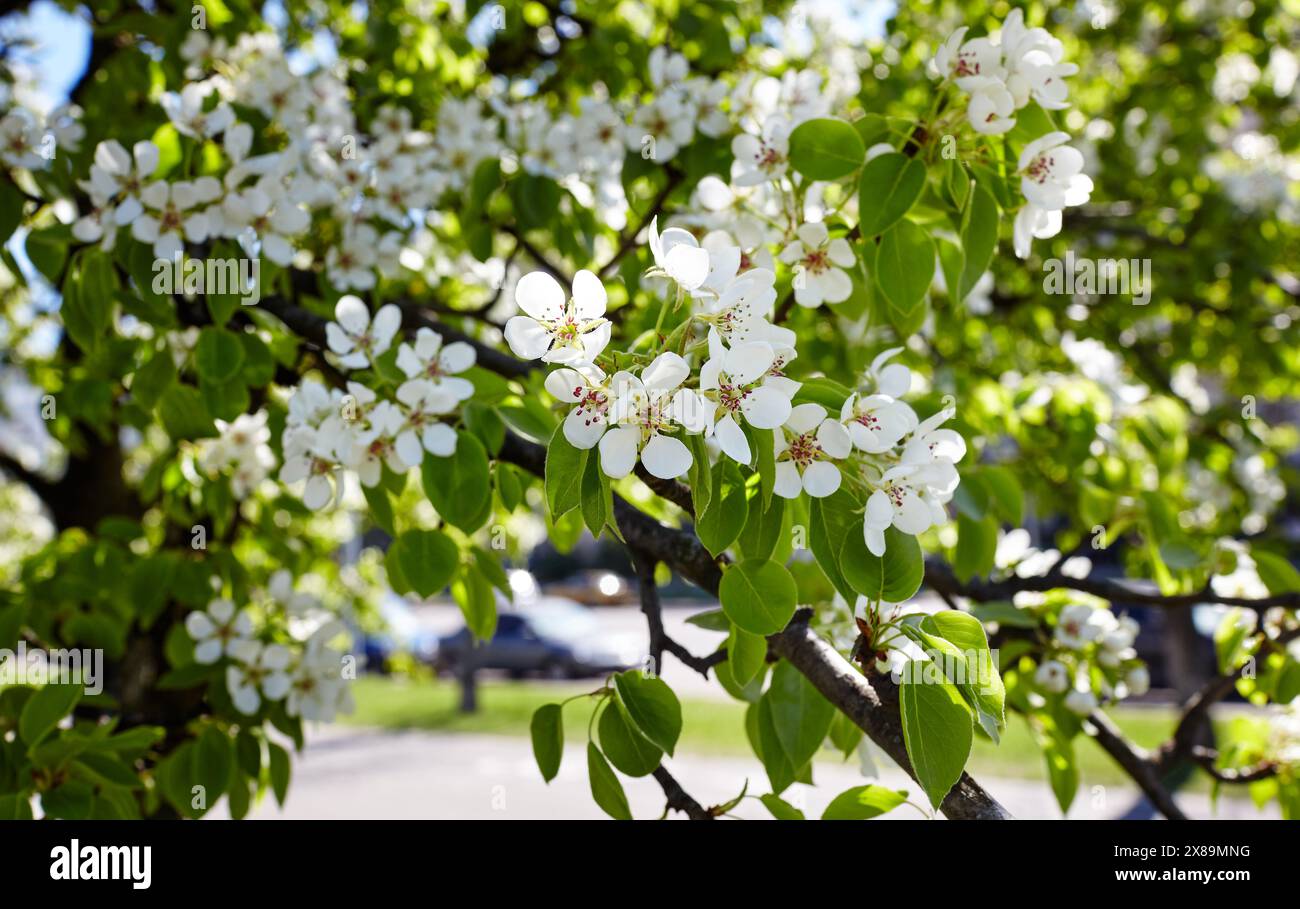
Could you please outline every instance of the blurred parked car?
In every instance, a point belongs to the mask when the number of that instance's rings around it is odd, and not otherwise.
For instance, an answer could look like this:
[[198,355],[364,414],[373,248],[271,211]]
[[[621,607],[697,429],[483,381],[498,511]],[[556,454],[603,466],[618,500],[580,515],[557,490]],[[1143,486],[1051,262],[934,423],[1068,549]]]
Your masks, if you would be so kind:
[[374,671],[384,671],[389,659],[398,654],[408,654],[421,663],[434,665],[439,649],[439,635],[422,620],[407,600],[397,594],[390,592],[379,601],[378,608],[385,627],[383,631],[373,632],[356,631],[357,647],[365,656],[365,666]]
[[552,596],[541,596],[515,610],[501,609],[495,634],[491,641],[475,643],[467,627],[441,640],[437,664],[440,670],[455,672],[468,667],[504,671],[516,679],[536,674],[549,678],[583,678],[619,671],[641,664],[644,654],[640,638],[636,635],[602,632],[599,622],[589,608],[568,599]]
[[625,578],[611,571],[585,570],[576,573],[562,580],[545,585],[547,592],[558,597],[564,597],[588,605],[620,605],[633,602],[635,598],[632,589]]

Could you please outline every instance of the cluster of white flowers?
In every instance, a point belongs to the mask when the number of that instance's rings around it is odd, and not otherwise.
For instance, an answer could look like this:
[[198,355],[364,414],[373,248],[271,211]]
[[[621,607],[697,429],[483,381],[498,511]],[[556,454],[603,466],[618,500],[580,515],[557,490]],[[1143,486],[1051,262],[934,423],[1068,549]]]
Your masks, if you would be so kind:
[[1116,700],[1145,694],[1151,685],[1148,670],[1138,658],[1134,646],[1139,630],[1137,621],[1127,615],[1118,617],[1106,607],[1073,602],[1060,610],[1052,639],[1050,655],[1039,664],[1034,677],[1036,685],[1044,692],[1054,695],[1065,693],[1064,704],[1067,710],[1085,717],[1097,708],[1102,700]]
[[[426,453],[445,458],[456,452],[457,432],[445,421],[474,391],[472,383],[459,375],[475,364],[477,352],[464,341],[444,345],[442,336],[428,328],[420,328],[413,343],[401,342],[395,362],[407,379],[396,387],[393,399],[382,398],[365,384],[349,380],[346,393],[307,379],[291,395],[282,443],[285,461],[278,476],[284,484],[305,480],[304,503],[313,510],[322,508],[335,498],[339,468],[354,470],[363,485],[373,487],[380,481],[384,464],[400,475],[421,464]],[[326,324],[327,343],[342,369],[360,369],[369,366],[390,348],[401,324],[401,310],[389,303],[373,315],[357,296],[342,296],[335,308],[336,321]]]
[[[239,608],[227,597],[214,598],[204,610],[196,610],[186,615],[185,628],[195,644],[194,657],[199,665],[212,665],[226,659],[226,684],[235,708],[245,715],[255,715],[264,703],[285,700],[287,713],[308,720],[330,722],[339,713],[350,713],[353,709],[352,693],[343,669],[344,654],[328,645],[345,631],[337,620],[317,620],[306,640],[288,645],[266,642],[256,632],[250,611]],[[295,591],[292,575],[283,569],[273,575],[264,594],[266,628],[287,626],[290,619],[321,610],[319,601],[309,594]]]
[[[691,308],[687,324],[674,332],[680,350],[665,350],[637,372],[627,368],[608,375],[599,360],[610,339],[610,323],[605,318],[606,292],[597,275],[583,270],[575,278],[570,296],[551,275],[536,271],[520,280],[515,299],[522,312],[507,322],[505,336],[516,356],[560,364],[546,379],[546,388],[557,400],[573,405],[562,424],[566,440],[580,449],[599,448],[601,468],[611,479],[626,477],[639,461],[652,476],[668,480],[686,475],[694,459],[682,436],[703,434],[716,452],[744,465],[755,458],[744,426],[774,431],[775,492],[785,498],[830,496],[847,480],[866,495],[865,541],[872,554],[883,555],[889,526],[914,535],[946,521],[945,506],[960,481],[955,466],[967,450],[959,433],[941,426],[955,414],[950,407],[922,421],[901,398],[911,387],[911,372],[903,365],[889,362],[902,348],[885,351],[872,362],[862,389],[851,394],[835,416],[817,402],[793,403],[801,385],[783,373],[796,354],[794,333],[771,322],[776,295],[774,272],[760,267],[741,268],[745,253],[738,246],[701,246],[692,233],[677,227],[658,232],[657,220],[651,223],[648,240],[655,264],[646,276],[668,279]],[[802,237],[804,243],[825,238],[823,232]]]
[[[1026,28],[1021,9],[1011,10],[999,31],[987,37],[966,39],[968,27],[959,27],[936,52],[928,67],[932,77],[954,84],[967,95],[966,120],[976,132],[986,135],[1003,135],[1015,127],[1015,113],[1033,101],[1046,110],[1061,110],[1068,106],[1068,87],[1064,79],[1078,71],[1075,64],[1062,62],[1064,46],[1043,28]],[[1070,135],[1054,131],[1025,145],[1017,167],[1026,201],[1014,222],[1014,245],[1017,256],[1027,258],[1034,238],[1047,239],[1060,232],[1063,208],[1086,203],[1094,185],[1083,172],[1084,158],[1078,150],[1066,145]]]
[[[186,244],[236,238],[249,255],[262,255],[279,265],[309,266],[319,256],[332,284],[341,291],[365,291],[407,269],[422,269],[434,240],[426,225],[440,222],[439,203],[447,192],[464,190],[481,161],[498,158],[507,174],[519,170],[556,179],[616,230],[625,226],[628,209],[621,178],[623,161],[629,149],[663,165],[699,135],[717,139],[737,130],[737,180],[743,185],[780,177],[785,171],[786,135],[801,121],[826,114],[833,100],[820,74],[810,70],[787,71],[781,79],[750,72],[734,84],[690,74],[686,58],[659,46],[650,53],[646,101],[615,101],[595,95],[577,99],[577,113],[557,112],[532,99],[511,99],[494,88],[485,98],[444,99],[431,132],[415,128],[410,110],[385,104],[366,125],[358,124],[344,76],[337,67],[323,65],[307,76],[295,73],[276,34],[244,34],[232,45],[196,30],[180,48],[190,83],[161,97],[161,105],[178,134],[217,142],[224,153],[225,175],[183,180],[155,179],[161,155],[153,142],[139,142],[130,152],[113,139],[100,144],[84,189],[91,203],[74,225],[74,237],[111,248],[119,229],[126,228],[163,260],[178,256]],[[832,266],[847,263],[840,247],[818,250],[815,243],[806,250],[808,287],[800,283],[799,303],[837,302],[847,297],[847,278]],[[0,129],[17,155],[29,154],[40,125],[16,110]],[[280,147],[254,155],[252,127],[237,119],[236,107],[253,108],[270,121],[265,140]],[[314,218],[334,222],[310,232]],[[753,201],[780,208],[780,198]],[[324,250],[312,238],[331,237]]]
[[74,105],[62,105],[44,115],[26,106],[15,103],[0,118],[0,161],[11,167],[33,170],[46,170],[59,150],[77,152],[85,133],[84,127],[80,122],[82,111]]
[[203,443],[198,464],[210,475],[230,471],[230,481],[233,494],[237,499],[244,499],[264,480],[275,463],[275,458],[268,444],[270,433],[267,423],[267,413],[264,409],[252,414],[241,414],[230,422],[215,420],[219,438]]

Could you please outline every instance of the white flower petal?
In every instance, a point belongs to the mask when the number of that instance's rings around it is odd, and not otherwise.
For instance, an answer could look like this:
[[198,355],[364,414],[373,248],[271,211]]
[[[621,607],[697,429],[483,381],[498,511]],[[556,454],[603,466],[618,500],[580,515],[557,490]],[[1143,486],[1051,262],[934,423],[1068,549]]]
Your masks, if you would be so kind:
[[679,439],[655,433],[645,447],[641,456],[642,462],[651,474],[662,479],[673,479],[684,475],[691,468],[692,458],[689,448]]

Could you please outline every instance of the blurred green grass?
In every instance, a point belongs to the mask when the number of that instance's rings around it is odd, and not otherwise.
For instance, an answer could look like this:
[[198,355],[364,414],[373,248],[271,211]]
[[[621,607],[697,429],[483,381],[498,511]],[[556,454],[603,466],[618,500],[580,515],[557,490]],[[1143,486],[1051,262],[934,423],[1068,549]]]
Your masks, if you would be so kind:
[[[600,680],[575,683],[484,681],[479,684],[479,711],[474,714],[461,714],[457,708],[459,692],[455,682],[364,675],[353,684],[358,710],[343,723],[390,729],[412,729],[451,733],[477,733],[528,737],[531,715],[539,706],[597,690]],[[744,730],[744,705],[733,701],[689,699],[682,701],[683,729],[677,754],[708,756],[747,757],[752,755]],[[970,772],[1015,779],[1047,781],[1043,758],[1024,719],[1011,715],[1000,745],[977,737],[970,764]],[[1168,738],[1176,722],[1173,708],[1132,706],[1113,709],[1109,714],[1132,741],[1143,747],[1154,747]],[[1093,740],[1081,735],[1075,742],[1082,784],[1117,784],[1131,781]],[[565,741],[571,743],[584,741],[594,700],[579,696],[564,707]],[[835,754],[827,751],[818,760],[839,760]],[[1207,788],[1200,782],[1194,788]]]

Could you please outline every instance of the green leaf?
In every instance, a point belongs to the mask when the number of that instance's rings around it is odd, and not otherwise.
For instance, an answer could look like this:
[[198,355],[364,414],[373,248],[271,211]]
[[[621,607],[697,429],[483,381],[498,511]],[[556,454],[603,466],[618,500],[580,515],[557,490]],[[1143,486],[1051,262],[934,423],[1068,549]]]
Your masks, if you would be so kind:
[[944,797],[960,777],[971,750],[973,739],[972,714],[958,690],[950,683],[942,679],[928,678],[913,680],[905,678],[900,690],[900,706],[906,749],[916,777],[925,791],[933,807],[938,808]]
[[672,689],[661,679],[645,675],[639,670],[633,669],[616,674],[613,678],[616,697],[626,711],[628,719],[639,732],[669,755],[673,754],[682,726],[681,706]]
[[146,408],[152,408],[158,403],[161,397],[176,380],[177,372],[173,358],[169,348],[159,351],[155,351],[146,363],[136,370],[131,381],[131,393],[133,398]]
[[391,536],[395,535],[395,518],[392,503],[388,493],[381,484],[371,487],[362,485],[362,492],[370,508],[371,516],[379,527]]
[[451,581],[459,563],[459,550],[455,543],[444,533],[434,530],[407,530],[394,544],[400,548],[398,557],[402,576],[421,597],[429,597],[439,592]]
[[882,235],[875,261],[876,282],[889,304],[891,317],[908,318],[922,303],[932,282],[935,265],[935,248],[928,231],[909,220],[901,220]]
[[954,302],[962,302],[988,268],[997,245],[999,222],[999,212],[997,204],[991,193],[983,187],[976,186],[963,215],[961,238],[964,260],[960,286],[956,291]]
[[727,644],[727,661],[730,665],[733,678],[742,687],[755,678],[764,669],[767,653],[767,642],[763,636],[750,633],[732,624]]
[[[749,731],[754,750],[763,765],[774,793],[782,792],[803,775],[806,765],[797,765],[786,750],[776,729],[771,699],[764,693],[747,714],[747,724],[752,722],[755,728]],[[720,671],[728,664],[723,663],[717,667]]]
[[283,806],[286,797],[290,780],[291,766],[289,754],[284,748],[273,742],[268,742],[269,766],[269,772],[272,788],[278,803]]
[[866,164],[862,172],[859,185],[860,235],[864,241],[883,233],[901,220],[920,197],[925,187],[926,168],[922,162],[898,152],[879,155]]
[[997,466],[983,467],[980,474],[991,497],[994,510],[1004,521],[1019,526],[1023,519],[1023,492],[1019,482],[1009,468]]
[[82,686],[74,684],[47,684],[38,690],[26,702],[19,717],[18,730],[19,736],[29,749],[37,744],[56,727],[58,723],[72,711],[81,698]]
[[738,546],[745,559],[770,559],[781,541],[785,525],[784,520],[786,499],[777,496],[765,509],[760,492],[750,498],[746,524],[738,540]]
[[712,494],[712,470],[709,463],[708,448],[703,434],[687,435],[687,442],[692,452],[692,463],[688,476],[694,510],[697,515],[701,515],[707,510]]
[[444,520],[467,533],[476,531],[489,517],[491,498],[491,482],[489,461],[482,443],[473,435],[467,432],[458,432],[456,451],[450,457],[425,456],[421,468],[422,484],[427,497]]
[[769,811],[775,819],[784,821],[805,820],[805,814],[775,794],[769,793],[758,796],[760,800]]
[[975,520],[964,514],[958,514],[958,540],[954,556],[954,571],[959,580],[964,582],[975,576],[986,576],[993,567],[996,551],[998,527],[995,519],[988,515],[982,520]]
[[1077,792],[1080,779],[1072,740],[1056,735],[1041,735],[1038,740],[1043,753],[1053,793],[1057,800],[1063,814],[1067,814]]
[[853,590],[871,599],[892,603],[903,602],[915,594],[924,579],[924,561],[920,546],[915,537],[891,527],[885,531],[886,550],[884,556],[875,556],[867,549],[860,527],[844,536],[839,555],[839,564],[846,580]]
[[776,663],[768,690],[762,697],[770,706],[772,724],[782,748],[794,767],[802,767],[812,760],[828,734],[836,710],[797,668],[785,660]]
[[224,793],[230,778],[230,772],[233,761],[233,751],[231,739],[217,727],[209,725],[204,728],[197,741],[194,753],[194,763],[195,781],[204,787],[209,807]]
[[588,457],[583,473],[581,491],[581,508],[585,524],[594,537],[599,537],[606,525],[612,518],[612,497],[609,479],[601,468],[598,457]]
[[556,520],[582,504],[584,473],[589,452],[575,447],[564,437],[562,425],[555,429],[547,449],[544,475],[544,487],[548,506],[552,520]]
[[165,430],[176,441],[216,436],[215,426],[203,396],[198,389],[187,385],[174,385],[164,392],[159,402],[158,414]]
[[598,733],[601,750],[616,769],[632,777],[642,777],[651,773],[661,764],[663,751],[633,727],[620,702],[612,698],[601,714],[598,724]]
[[452,594],[460,608],[468,626],[475,638],[483,641],[490,640],[495,633],[497,622],[496,600],[491,583],[476,565],[466,568],[463,577],[452,584]]
[[217,385],[228,382],[238,375],[244,363],[245,357],[244,347],[237,336],[226,330],[209,326],[201,330],[195,350],[195,363],[200,378]]
[[866,820],[879,816],[905,803],[907,794],[905,791],[896,791],[877,785],[863,785],[850,788],[836,796],[823,812],[821,820]]
[[546,704],[534,711],[530,724],[530,732],[534,756],[545,782],[549,783],[557,775],[563,755],[563,729],[561,704]]
[[0,246],[4,246],[23,219],[23,209],[26,199],[22,193],[8,177],[0,177]]
[[717,556],[737,539],[745,526],[749,508],[747,491],[738,469],[726,459],[720,459],[713,469],[711,481],[712,495],[705,512],[697,516],[696,534],[712,555]]
[[25,242],[25,250],[30,261],[43,276],[53,284],[58,285],[67,255],[69,233],[67,228],[53,227],[33,231],[27,235]]
[[622,785],[595,744],[589,741],[587,748],[589,780],[592,795],[598,806],[614,819],[623,820],[632,820],[632,815]]
[[976,708],[992,717],[998,729],[1005,728],[1005,688],[990,649],[986,633],[980,620],[970,614],[952,610],[945,610],[931,615],[922,622],[922,628],[940,635],[958,649],[965,663],[965,682],[961,687]]
[[756,635],[775,634],[788,624],[796,608],[797,590],[793,577],[785,567],[772,561],[750,559],[734,565],[725,571],[719,586],[719,597],[727,617],[742,629]]
[[813,499],[809,507],[809,545],[820,568],[838,592],[852,603],[856,598],[857,592],[847,579],[840,566],[840,554],[843,542],[855,536],[862,541],[862,517],[855,511],[860,505],[849,492],[842,488],[828,497]]
[[1267,551],[1258,546],[1251,546],[1251,555],[1261,581],[1272,595],[1282,595],[1290,593],[1300,592],[1300,573],[1283,557]]
[[794,129],[789,136],[789,160],[795,170],[811,180],[825,181],[838,179],[851,173],[863,164],[866,149],[857,131],[847,122],[832,118],[806,120]]

